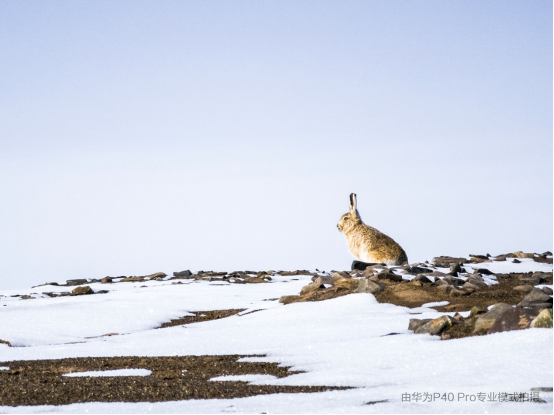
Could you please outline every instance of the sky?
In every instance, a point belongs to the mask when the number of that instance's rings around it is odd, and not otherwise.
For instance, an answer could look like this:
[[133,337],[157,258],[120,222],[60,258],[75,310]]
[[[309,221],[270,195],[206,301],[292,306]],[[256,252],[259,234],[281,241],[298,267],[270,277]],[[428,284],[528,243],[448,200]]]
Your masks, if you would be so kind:
[[0,7],[0,288],[22,288],[48,281],[193,270],[349,269],[353,258],[335,224],[348,209],[348,195],[355,191],[362,220],[395,239],[406,251],[410,262],[431,260],[434,256],[552,251],[553,211],[553,71],[552,1],[196,1],[3,1]]

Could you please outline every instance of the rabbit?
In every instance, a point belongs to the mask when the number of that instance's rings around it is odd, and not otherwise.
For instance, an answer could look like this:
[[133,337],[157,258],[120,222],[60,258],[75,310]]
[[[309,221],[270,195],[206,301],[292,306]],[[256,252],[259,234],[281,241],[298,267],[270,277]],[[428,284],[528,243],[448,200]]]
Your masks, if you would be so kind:
[[350,196],[350,212],[343,215],[337,225],[338,230],[346,235],[348,246],[352,255],[361,261],[371,263],[384,263],[387,265],[403,265],[408,263],[407,255],[400,245],[391,238],[374,228],[364,224],[357,209],[357,205],[356,194],[352,193]]

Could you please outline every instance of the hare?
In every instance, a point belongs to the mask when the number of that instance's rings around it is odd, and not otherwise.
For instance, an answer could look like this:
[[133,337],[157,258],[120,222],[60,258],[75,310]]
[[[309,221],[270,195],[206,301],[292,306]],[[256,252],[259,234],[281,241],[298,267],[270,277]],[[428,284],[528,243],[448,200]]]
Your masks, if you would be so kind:
[[357,209],[356,194],[352,193],[350,196],[350,212],[343,215],[337,225],[339,231],[345,234],[350,252],[360,261],[372,263],[384,263],[387,265],[402,265],[409,262],[404,250],[393,239],[374,228],[364,224]]

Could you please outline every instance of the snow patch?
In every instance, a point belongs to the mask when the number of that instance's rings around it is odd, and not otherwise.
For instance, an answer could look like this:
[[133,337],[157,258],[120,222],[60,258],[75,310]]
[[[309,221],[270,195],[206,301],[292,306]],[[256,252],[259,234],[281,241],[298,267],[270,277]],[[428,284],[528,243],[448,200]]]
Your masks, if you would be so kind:
[[149,376],[152,372],[147,369],[117,369],[115,370],[95,371],[79,372],[75,372],[62,375],[68,377],[108,377],[131,376]]
[[264,374],[249,374],[245,375],[231,375],[215,377],[210,379],[210,381],[236,381],[247,382],[258,385],[267,384],[278,379],[276,376]]

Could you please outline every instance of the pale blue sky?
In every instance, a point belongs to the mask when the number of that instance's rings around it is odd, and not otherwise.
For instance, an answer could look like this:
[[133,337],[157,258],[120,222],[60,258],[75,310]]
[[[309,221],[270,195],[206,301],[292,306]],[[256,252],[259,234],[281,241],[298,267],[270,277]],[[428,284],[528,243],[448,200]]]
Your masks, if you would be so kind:
[[411,263],[442,255],[494,254],[519,250],[541,252],[552,249],[552,1],[496,1],[0,1],[0,217],[2,264],[1,288],[21,287],[48,281],[111,275],[141,275],[157,271],[265,269],[348,269],[352,259],[335,224],[348,207],[348,194],[357,192],[361,216],[369,224],[392,236],[406,251]]

